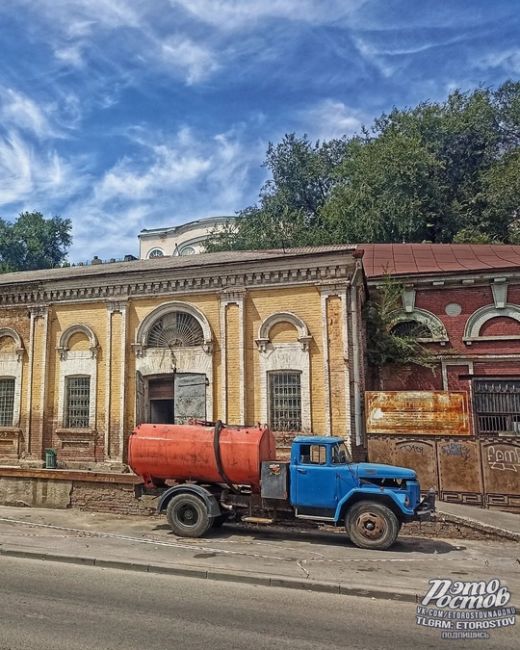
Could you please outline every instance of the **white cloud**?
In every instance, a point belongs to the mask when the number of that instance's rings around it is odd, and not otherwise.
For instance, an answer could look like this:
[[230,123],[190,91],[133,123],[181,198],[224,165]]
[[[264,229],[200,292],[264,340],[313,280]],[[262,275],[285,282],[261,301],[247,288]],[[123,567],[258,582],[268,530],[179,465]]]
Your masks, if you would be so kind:
[[498,68],[499,67],[503,68],[511,73],[520,74],[520,48],[512,48],[502,51],[493,52],[477,58],[476,63],[476,67],[480,69]]
[[30,209],[36,205],[42,206],[53,205],[60,201],[69,199],[84,187],[88,181],[80,158],[73,162],[64,159],[54,150],[38,151],[26,141],[17,132],[12,132],[4,138],[0,138],[0,176],[2,180],[0,187],[0,205],[7,206],[11,204],[23,205],[28,204]]
[[181,35],[174,35],[163,41],[161,47],[162,51],[162,55],[166,64],[181,72],[185,76],[187,85],[192,85],[203,81],[219,68],[215,54],[206,48]]
[[84,66],[84,62],[82,54],[82,50],[81,45],[77,44],[68,47],[58,48],[54,50],[54,55],[56,59],[65,64],[76,68],[80,68]]
[[51,126],[48,118],[40,106],[30,98],[22,93],[10,88],[4,89],[0,88],[0,117],[3,127],[15,127],[22,130],[31,132],[39,139],[56,135],[55,130]]
[[119,161],[93,184],[90,192],[67,206],[66,214],[73,219],[74,244],[71,250],[71,259],[82,260],[98,255],[104,258],[119,257],[137,249],[137,234],[142,228],[177,224],[191,219],[232,213],[252,201],[258,189],[257,183],[251,185],[251,170],[258,170],[264,155],[266,142],[249,142],[245,126],[239,126],[226,132],[208,136],[196,133],[188,127],[182,128],[172,137],[138,127],[128,131],[129,136],[140,151]]
[[249,26],[260,20],[270,18],[281,18],[293,21],[301,21],[313,24],[327,24],[347,17],[362,6],[366,0],[250,0],[246,2],[242,0],[169,0],[173,7],[181,7],[199,20],[226,30],[232,30]]
[[300,117],[304,130],[313,138],[324,140],[343,136],[344,135],[351,136],[359,133],[363,124],[368,118],[359,111],[349,107],[341,101],[328,98],[301,112]]

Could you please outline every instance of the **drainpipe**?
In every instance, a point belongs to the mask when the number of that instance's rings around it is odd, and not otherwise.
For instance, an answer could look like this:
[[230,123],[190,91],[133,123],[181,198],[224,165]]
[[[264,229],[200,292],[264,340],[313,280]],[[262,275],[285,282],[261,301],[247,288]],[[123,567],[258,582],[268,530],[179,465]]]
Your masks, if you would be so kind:
[[357,260],[355,270],[351,280],[350,297],[350,304],[352,323],[352,364],[353,378],[354,400],[354,412],[355,434],[356,446],[362,445],[362,416],[361,387],[360,358],[361,354],[359,338],[359,326],[357,282],[359,276],[362,275],[362,263]]

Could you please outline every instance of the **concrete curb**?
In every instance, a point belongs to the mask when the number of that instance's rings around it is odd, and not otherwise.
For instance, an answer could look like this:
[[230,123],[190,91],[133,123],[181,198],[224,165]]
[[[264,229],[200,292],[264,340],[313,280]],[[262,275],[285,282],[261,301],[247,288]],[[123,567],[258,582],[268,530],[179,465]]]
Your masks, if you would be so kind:
[[437,513],[437,517],[442,517],[445,522],[457,525],[462,525],[486,534],[511,541],[520,541],[520,533],[518,533],[511,531],[478,521],[474,519],[460,515],[456,515],[439,510]]
[[221,581],[251,584],[279,588],[287,588],[343,595],[416,603],[418,599],[417,593],[411,590],[391,591],[379,588],[370,588],[365,585],[345,584],[314,581],[295,578],[237,571],[233,570],[205,569],[197,567],[170,565],[158,565],[127,561],[101,559],[93,557],[72,556],[55,554],[44,552],[13,549],[2,547],[0,551],[0,556],[75,564],[86,566],[171,575]]

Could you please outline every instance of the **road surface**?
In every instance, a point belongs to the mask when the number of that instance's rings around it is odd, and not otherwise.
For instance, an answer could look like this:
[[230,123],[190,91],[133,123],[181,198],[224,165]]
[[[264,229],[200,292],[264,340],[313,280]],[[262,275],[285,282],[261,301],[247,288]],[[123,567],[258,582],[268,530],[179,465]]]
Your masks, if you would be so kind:
[[[452,647],[453,642],[441,640],[439,631],[421,628],[415,624],[415,608],[413,604],[312,592],[141,573],[66,564],[0,557],[0,650],[134,650],[173,649],[195,650],[296,648],[300,650],[363,649],[407,649]],[[483,650],[517,648],[514,628],[494,632],[491,639],[477,642]],[[456,648],[475,648],[475,642],[458,642]]]

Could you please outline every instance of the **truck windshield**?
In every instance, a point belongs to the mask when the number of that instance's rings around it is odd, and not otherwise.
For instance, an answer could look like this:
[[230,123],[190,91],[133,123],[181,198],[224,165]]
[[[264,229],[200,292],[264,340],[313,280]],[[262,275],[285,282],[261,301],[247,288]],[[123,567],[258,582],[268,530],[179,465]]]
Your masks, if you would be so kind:
[[345,444],[346,443],[337,443],[332,449],[332,464],[346,464],[352,462],[350,454]]

